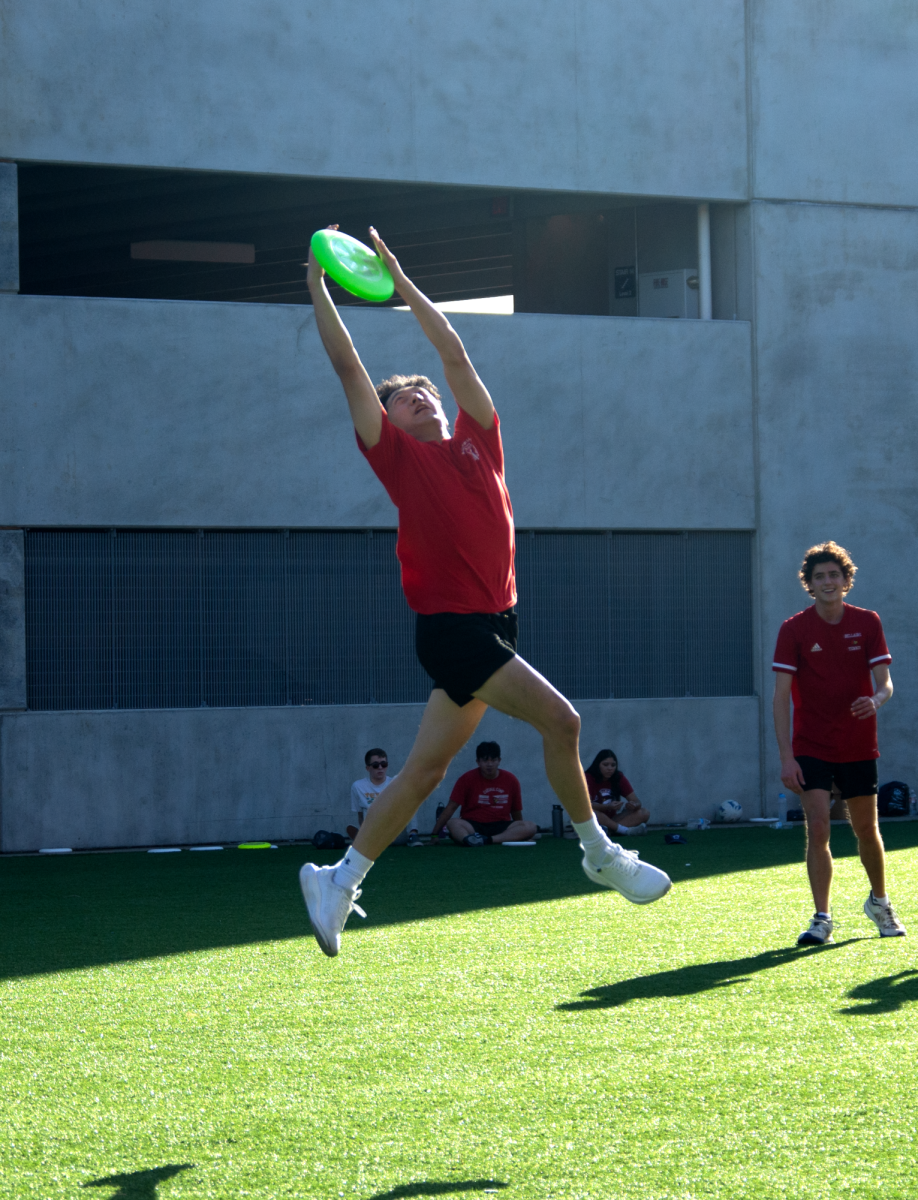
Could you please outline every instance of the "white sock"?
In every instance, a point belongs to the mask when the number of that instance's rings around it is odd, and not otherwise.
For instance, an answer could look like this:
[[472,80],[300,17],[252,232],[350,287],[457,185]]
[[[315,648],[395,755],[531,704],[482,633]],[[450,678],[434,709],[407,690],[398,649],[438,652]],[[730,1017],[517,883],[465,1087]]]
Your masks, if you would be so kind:
[[629,827],[627,827],[621,824],[618,824],[616,832],[620,835],[627,835],[630,831]]
[[582,847],[589,862],[594,863],[600,862],[610,841],[594,815],[586,822],[573,822],[573,827],[578,835]]
[[374,861],[364,856],[350,846],[343,859],[336,866],[333,882],[346,889],[352,894],[356,892],[369,870],[374,865]]
[[882,906],[889,906],[889,900],[888,896],[879,897],[874,894],[873,896],[874,902]]

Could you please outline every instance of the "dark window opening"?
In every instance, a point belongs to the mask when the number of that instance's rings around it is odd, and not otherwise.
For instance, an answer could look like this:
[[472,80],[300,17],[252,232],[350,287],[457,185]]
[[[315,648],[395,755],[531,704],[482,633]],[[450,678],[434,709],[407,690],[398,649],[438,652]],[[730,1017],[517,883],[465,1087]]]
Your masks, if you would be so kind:
[[[365,242],[369,223],[377,226],[411,277],[436,303],[512,295],[517,312],[638,316],[638,301],[621,279],[647,271],[697,271],[694,202],[660,202],[624,196],[550,192],[500,192],[484,188],[22,162],[19,166],[20,291],[29,294],[308,304],[304,265],[312,232],[333,222]],[[730,255],[737,240],[714,237],[715,252]],[[338,304],[364,304],[334,285],[331,293]],[[732,267],[719,273],[732,279]]]
[[[26,537],[26,623],[28,707],[33,710],[124,709],[425,702],[431,685],[414,654],[414,618],[401,593],[393,530],[286,530],[28,530]],[[612,531],[518,532],[517,562],[522,655],[572,699],[752,695],[751,535],[743,532],[640,533]]]

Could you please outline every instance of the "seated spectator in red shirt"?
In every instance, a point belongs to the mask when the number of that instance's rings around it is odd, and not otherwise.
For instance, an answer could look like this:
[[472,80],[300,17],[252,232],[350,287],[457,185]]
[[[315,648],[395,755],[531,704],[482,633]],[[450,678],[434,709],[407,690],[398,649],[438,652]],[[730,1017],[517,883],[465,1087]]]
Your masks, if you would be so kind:
[[[535,822],[522,819],[521,789],[518,779],[511,773],[500,769],[501,753],[497,742],[481,742],[476,749],[477,767],[461,776],[454,785],[449,802],[435,824],[432,837],[438,838],[442,827],[447,826],[450,837],[461,845],[472,846],[529,840],[538,831]],[[459,817],[453,817],[457,809],[461,809]]]
[[590,798],[598,823],[615,833],[621,835],[646,833],[649,811],[643,807],[630,782],[619,769],[617,757],[612,750],[607,748],[599,751],[585,773]]

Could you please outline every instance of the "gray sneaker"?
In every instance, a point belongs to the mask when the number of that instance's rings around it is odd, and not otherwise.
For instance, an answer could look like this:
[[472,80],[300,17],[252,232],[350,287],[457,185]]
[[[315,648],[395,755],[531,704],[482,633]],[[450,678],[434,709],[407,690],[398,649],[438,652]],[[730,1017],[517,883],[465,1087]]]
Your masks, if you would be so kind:
[[365,919],[366,913],[354,902],[361,894],[359,888],[353,895],[345,888],[335,883],[333,877],[337,868],[333,866],[320,867],[306,862],[299,872],[299,880],[314,935],[322,951],[329,957],[335,957],[340,951],[340,935],[352,910]]
[[625,850],[620,845],[610,842],[600,863],[590,863],[585,852],[582,862],[584,873],[594,882],[604,887],[616,890],[631,902],[638,904],[650,903],[664,896],[672,887],[672,882],[665,872],[649,864],[640,862],[638,852]]
[[871,890],[864,905],[864,913],[877,925],[881,937],[899,937],[906,936],[906,930],[890,904],[882,905],[876,901]]
[[464,846],[474,847],[486,845],[486,840],[484,836],[474,831],[472,834],[466,836],[461,843]]
[[821,945],[834,943],[833,930],[833,923],[831,919],[814,915],[809,926],[798,938],[796,944],[801,946],[812,945]]
[[423,845],[422,841],[417,830],[413,830],[409,835],[406,844],[409,847],[419,847]]

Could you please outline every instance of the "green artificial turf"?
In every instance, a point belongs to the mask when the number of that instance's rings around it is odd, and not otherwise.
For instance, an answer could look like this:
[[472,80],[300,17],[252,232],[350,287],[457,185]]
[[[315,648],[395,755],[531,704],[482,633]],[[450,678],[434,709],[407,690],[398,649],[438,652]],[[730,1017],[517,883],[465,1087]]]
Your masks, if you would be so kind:
[[835,829],[837,946],[799,951],[792,944],[811,913],[799,830],[688,831],[688,846],[665,847],[661,832],[644,837],[639,849],[676,879],[674,891],[655,906],[637,907],[591,886],[581,874],[576,843],[544,839],[533,849],[428,847],[390,850],[369,876],[362,901],[370,918],[350,918],[340,958],[326,960],[310,936],[295,877],[304,849],[164,855],[134,853],[0,860],[3,953],[0,986],[0,1197],[120,1200],[251,1197],[470,1198],[493,1194],[541,1200],[663,1200],[699,1197],[915,1197],[918,974],[915,964],[918,823],[886,824],[892,896],[913,937],[881,941],[860,910],[867,891],[848,829]]

